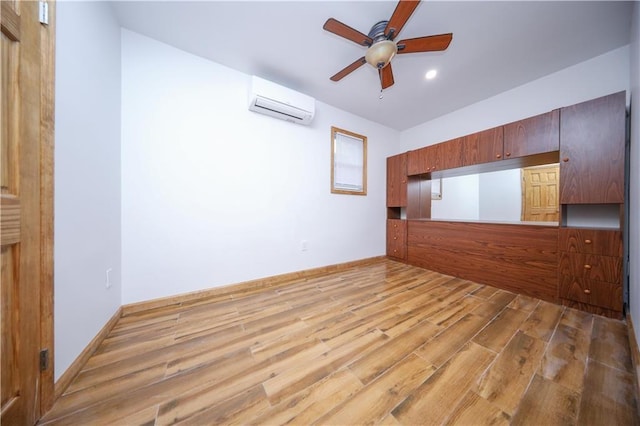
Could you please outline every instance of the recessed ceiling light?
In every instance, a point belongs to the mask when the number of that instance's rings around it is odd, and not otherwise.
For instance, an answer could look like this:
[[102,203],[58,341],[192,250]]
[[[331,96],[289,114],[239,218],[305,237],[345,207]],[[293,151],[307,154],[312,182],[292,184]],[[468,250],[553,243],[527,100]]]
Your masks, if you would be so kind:
[[437,73],[438,72],[434,69],[431,70],[430,70],[425,74],[425,78],[428,79],[432,79],[436,77]]

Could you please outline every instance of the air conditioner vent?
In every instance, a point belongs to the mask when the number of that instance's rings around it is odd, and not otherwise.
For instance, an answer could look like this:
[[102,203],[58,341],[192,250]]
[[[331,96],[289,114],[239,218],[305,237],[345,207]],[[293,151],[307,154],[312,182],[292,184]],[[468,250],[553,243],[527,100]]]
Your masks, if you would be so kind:
[[251,87],[249,93],[249,110],[292,122],[307,125],[311,123],[315,114],[315,99],[311,97],[260,78],[253,76]]

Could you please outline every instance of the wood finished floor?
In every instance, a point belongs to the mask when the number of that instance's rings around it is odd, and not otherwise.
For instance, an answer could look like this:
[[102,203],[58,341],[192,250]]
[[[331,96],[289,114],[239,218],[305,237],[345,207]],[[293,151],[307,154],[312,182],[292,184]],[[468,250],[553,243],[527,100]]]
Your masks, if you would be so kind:
[[41,423],[78,425],[251,424],[430,424],[639,425],[626,325],[620,322],[387,260],[374,264],[259,291],[223,295],[187,305],[169,307],[123,317]]

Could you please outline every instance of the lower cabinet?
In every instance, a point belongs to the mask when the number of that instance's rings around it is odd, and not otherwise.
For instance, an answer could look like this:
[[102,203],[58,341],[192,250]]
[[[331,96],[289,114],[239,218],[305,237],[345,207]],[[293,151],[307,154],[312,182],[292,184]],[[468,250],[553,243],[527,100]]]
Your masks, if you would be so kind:
[[618,318],[622,317],[623,304],[622,283],[622,245],[621,232],[614,230],[605,230],[582,228],[561,228],[559,242],[560,255],[559,260],[559,296],[561,301],[565,305],[597,314]]
[[553,226],[439,221],[425,220],[408,220],[407,243],[407,263],[429,270],[541,299],[554,303],[558,303],[558,226]]
[[406,260],[407,256],[407,226],[405,220],[395,219],[387,219],[387,243],[386,248],[387,256],[401,260]]

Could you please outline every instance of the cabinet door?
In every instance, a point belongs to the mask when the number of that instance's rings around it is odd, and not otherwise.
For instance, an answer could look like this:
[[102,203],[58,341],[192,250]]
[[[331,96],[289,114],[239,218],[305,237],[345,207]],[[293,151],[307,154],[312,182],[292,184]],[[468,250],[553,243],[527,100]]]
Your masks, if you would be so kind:
[[486,163],[494,161],[498,161],[502,159],[504,154],[504,138],[503,125],[495,128],[486,130],[464,137],[463,148],[463,166]]
[[387,207],[404,207],[407,203],[407,154],[405,153],[387,158]]
[[424,152],[427,148],[427,147],[416,150],[410,151],[407,154],[407,175],[410,176],[416,175],[423,174],[428,172],[426,164],[423,164],[424,156]]
[[560,178],[560,204],[600,204],[611,203],[615,204],[624,202],[624,156],[625,142],[626,98],[625,91],[561,109]]
[[420,150],[420,161],[423,166],[429,173],[437,170],[441,170],[440,163],[441,158],[440,155],[439,144],[435,145],[428,146]]
[[434,146],[436,150],[438,161],[436,170],[442,170],[451,169],[463,166],[463,147],[464,137],[458,138],[441,143]]
[[437,145],[432,145],[408,152],[407,165],[407,175],[411,176],[421,174],[429,173],[435,170],[439,169],[439,159]]
[[559,151],[559,111],[555,110],[550,112],[508,124],[504,126],[504,158],[513,158],[543,153]]

